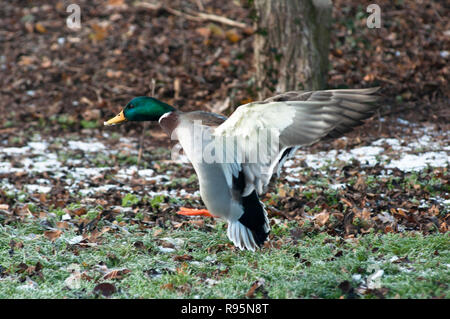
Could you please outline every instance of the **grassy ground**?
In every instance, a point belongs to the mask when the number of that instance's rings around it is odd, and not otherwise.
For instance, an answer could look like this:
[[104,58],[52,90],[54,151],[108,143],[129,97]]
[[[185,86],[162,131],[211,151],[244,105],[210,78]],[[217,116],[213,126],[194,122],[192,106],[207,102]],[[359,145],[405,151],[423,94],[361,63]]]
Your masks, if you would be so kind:
[[[1,277],[0,298],[93,298],[100,294],[93,290],[99,282],[110,282],[116,290],[111,296],[118,298],[228,298],[258,297],[281,298],[329,298],[350,297],[377,298],[381,297],[420,298],[440,297],[449,298],[448,279],[450,275],[450,245],[448,235],[442,234],[424,236],[418,233],[398,234],[370,234],[358,239],[345,240],[324,234],[306,234],[300,239],[286,243],[277,248],[265,248],[259,253],[243,252],[229,249],[225,224],[220,222],[208,233],[191,227],[175,230],[164,230],[158,227],[150,231],[140,231],[137,226],[123,226],[119,232],[102,234],[99,245],[84,248],[67,243],[77,235],[68,231],[53,242],[43,237],[44,228],[38,221],[29,223],[18,223],[0,227],[0,246],[13,248],[0,250]],[[287,223],[274,227],[274,232],[282,236],[292,230]],[[117,279],[103,279],[113,269],[119,270]],[[382,271],[378,287],[376,277],[371,290],[365,286]],[[76,281],[70,282],[69,277],[75,278],[80,273],[79,287]],[[165,248],[160,244],[166,241],[162,238],[170,238]]]

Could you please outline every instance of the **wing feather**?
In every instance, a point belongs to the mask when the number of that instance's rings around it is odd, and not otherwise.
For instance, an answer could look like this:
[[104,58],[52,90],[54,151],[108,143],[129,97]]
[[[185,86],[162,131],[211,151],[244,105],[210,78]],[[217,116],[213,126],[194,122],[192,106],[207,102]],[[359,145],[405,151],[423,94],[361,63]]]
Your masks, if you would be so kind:
[[[360,89],[329,90],[305,92],[288,92],[272,97],[260,102],[252,102],[241,106],[223,123],[214,129],[214,136],[219,137],[235,138],[239,155],[233,157],[235,162],[224,164],[224,169],[229,176],[242,168],[245,175],[245,188],[242,196],[246,196],[256,189],[259,194],[269,182],[275,168],[285,150],[291,147],[312,144],[324,139],[336,138],[349,131],[354,127],[361,124],[363,120],[371,116],[378,106],[369,103],[375,102],[378,97],[373,95],[379,88]],[[261,132],[269,134],[270,138],[260,140]],[[257,161],[251,160],[255,158],[254,154],[258,152]],[[228,168],[229,164],[234,168]]]

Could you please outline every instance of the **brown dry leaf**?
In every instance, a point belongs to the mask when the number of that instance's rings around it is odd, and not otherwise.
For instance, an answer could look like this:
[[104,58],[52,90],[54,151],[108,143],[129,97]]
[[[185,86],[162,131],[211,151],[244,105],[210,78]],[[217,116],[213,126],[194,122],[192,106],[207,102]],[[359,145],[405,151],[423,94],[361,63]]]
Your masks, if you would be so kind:
[[211,23],[211,24],[208,25],[208,27],[212,35],[219,38],[225,38],[225,33],[223,29],[219,26]]
[[200,27],[202,28],[197,28],[195,31],[202,36],[206,38],[207,38],[211,35],[211,31],[210,29],[205,27]]
[[225,68],[228,68],[230,65],[230,60],[227,58],[220,58],[218,61],[221,66]]
[[371,214],[369,210],[370,209],[364,208],[361,214],[362,219],[366,220],[370,220],[370,216]]
[[52,61],[47,57],[43,57],[43,59],[41,65],[42,68],[48,68],[52,66]]
[[242,99],[240,102],[241,105],[246,104],[247,104],[254,101],[252,98],[247,97],[247,98]]
[[97,241],[97,239],[105,233],[111,230],[111,228],[109,227],[103,227],[101,231],[99,231],[96,229],[93,231],[92,232],[90,236],[88,237],[88,241],[92,243],[96,241]]
[[366,184],[365,179],[363,175],[360,175],[357,180],[354,186],[354,188],[360,191],[362,191],[366,189]]
[[185,262],[183,262],[180,267],[177,267],[176,270],[178,274],[186,274],[186,269],[188,268],[188,264]]
[[242,36],[238,33],[236,29],[231,29],[226,32],[226,36],[228,40],[232,43],[236,43],[240,41],[242,38]]
[[110,296],[117,291],[116,287],[113,284],[109,283],[101,283],[97,285],[96,285],[93,291],[96,294],[101,293],[103,296],[108,297]]
[[190,255],[186,254],[182,255],[178,255],[174,257],[174,261],[189,261],[193,259],[194,258]]
[[345,198],[341,198],[340,201],[341,201],[346,205],[349,207],[352,207],[353,205],[350,201]]
[[92,26],[93,32],[89,35],[92,40],[96,41],[100,41],[104,40],[107,36],[108,35],[107,26],[102,26],[97,24],[93,24]]
[[248,35],[252,35],[255,31],[255,29],[253,27],[249,26],[243,29],[244,34]]
[[47,29],[40,23],[36,23],[35,26],[36,31],[38,31],[40,33],[46,33],[47,31]]
[[9,244],[12,249],[20,249],[24,247],[24,246],[23,242],[16,242],[13,240],[11,240],[11,242]]
[[366,74],[368,75],[364,76],[363,80],[367,82],[373,82],[375,80],[375,76],[372,74]]
[[40,193],[39,195],[39,199],[41,203],[45,204],[47,200],[46,194],[44,193]]
[[56,227],[60,229],[67,229],[69,228],[69,224],[65,221],[61,221],[63,222],[58,222],[56,223]]
[[263,280],[262,278],[254,282],[249,290],[246,294],[246,297],[249,298],[254,298],[255,296],[255,292],[261,287],[265,284],[264,278]]
[[335,217],[338,221],[342,222],[344,219],[344,214],[339,212],[334,212],[336,213],[332,213],[333,217]]
[[72,213],[76,215],[77,216],[81,216],[86,214],[87,213],[87,209],[84,207],[79,207],[72,211]]
[[165,284],[160,287],[161,289],[174,290],[174,285],[172,283],[168,283],[166,284]]
[[395,208],[391,208],[390,211],[393,215],[399,215],[405,218],[407,218],[407,216],[404,210],[400,208],[396,209]]
[[111,6],[122,6],[124,4],[124,0],[108,0],[108,5]]
[[61,230],[53,230],[49,231],[44,231],[44,237],[52,241],[54,241],[61,236],[62,232]]
[[163,230],[159,228],[157,230],[156,228],[153,232],[153,236],[157,237],[158,236],[163,233]]
[[129,269],[123,268],[121,269],[116,269],[112,270],[105,275],[104,275],[103,279],[107,280],[108,279],[121,279],[123,276],[124,275],[131,272]]
[[323,226],[328,222],[330,215],[328,212],[325,211],[320,213],[314,216],[315,220],[319,226]]
[[385,227],[384,232],[387,233],[393,233],[394,231],[392,227],[393,226],[389,226],[389,225]]
[[107,69],[106,76],[109,78],[120,78],[122,75],[122,71],[118,70],[113,70],[109,69],[108,71]]
[[18,65],[23,66],[31,65],[32,64],[36,61],[35,57],[31,56],[21,56],[20,61],[19,60]]

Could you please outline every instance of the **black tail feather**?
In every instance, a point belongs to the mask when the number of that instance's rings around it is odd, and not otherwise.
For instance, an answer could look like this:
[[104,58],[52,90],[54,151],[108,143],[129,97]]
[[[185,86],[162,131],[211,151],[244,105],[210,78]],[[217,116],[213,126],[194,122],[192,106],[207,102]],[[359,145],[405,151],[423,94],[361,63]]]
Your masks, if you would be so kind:
[[267,214],[264,208],[263,204],[259,199],[255,190],[250,195],[246,197],[242,197],[242,205],[244,209],[244,214],[240,217],[239,222],[240,222],[249,229],[250,229],[253,235],[255,242],[260,246],[264,244],[268,237],[269,231],[268,232],[269,227],[268,223]]

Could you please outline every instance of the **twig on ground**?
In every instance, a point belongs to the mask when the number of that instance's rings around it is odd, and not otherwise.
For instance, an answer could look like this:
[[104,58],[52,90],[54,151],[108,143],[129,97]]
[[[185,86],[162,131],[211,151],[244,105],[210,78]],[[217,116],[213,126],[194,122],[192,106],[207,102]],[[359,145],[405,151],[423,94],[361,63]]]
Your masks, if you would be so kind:
[[190,11],[189,14],[158,3],[159,4],[154,4],[141,1],[135,4],[138,8],[139,7],[151,10],[158,10],[162,9],[174,15],[182,17],[186,19],[199,22],[206,21],[212,21],[231,26],[243,29],[251,28],[247,24],[229,19],[229,18],[207,13],[199,12],[198,13]]

